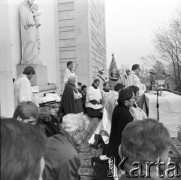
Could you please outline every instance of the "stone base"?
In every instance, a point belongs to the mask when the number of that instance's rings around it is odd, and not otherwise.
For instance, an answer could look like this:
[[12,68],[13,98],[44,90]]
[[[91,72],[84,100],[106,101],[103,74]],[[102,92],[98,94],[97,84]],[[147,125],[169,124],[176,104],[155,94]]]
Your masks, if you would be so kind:
[[35,64],[20,64],[22,65],[17,65],[17,74],[18,76],[23,73],[25,67],[30,66],[32,66],[34,68],[35,72],[35,74],[30,81],[31,83],[31,85],[36,86],[41,86],[47,84],[48,84],[47,69],[47,67],[43,65]]

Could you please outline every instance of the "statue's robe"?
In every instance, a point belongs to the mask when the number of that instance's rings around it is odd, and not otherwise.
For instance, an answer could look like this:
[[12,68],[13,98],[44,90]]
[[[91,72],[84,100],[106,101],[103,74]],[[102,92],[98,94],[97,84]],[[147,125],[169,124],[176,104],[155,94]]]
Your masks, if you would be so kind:
[[28,2],[24,1],[20,6],[20,16],[21,34],[22,53],[22,59],[21,64],[33,64],[40,63],[39,58],[39,34],[38,29],[36,26],[35,20],[34,20],[30,5],[29,6]]

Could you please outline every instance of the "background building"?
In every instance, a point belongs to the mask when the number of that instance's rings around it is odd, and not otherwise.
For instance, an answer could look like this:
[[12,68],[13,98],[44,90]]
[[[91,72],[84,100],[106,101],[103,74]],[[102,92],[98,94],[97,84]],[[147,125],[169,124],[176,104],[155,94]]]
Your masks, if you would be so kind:
[[75,62],[74,67],[76,63],[78,64],[77,73],[79,82],[82,82],[82,84],[90,85],[98,72],[99,69],[106,69],[106,43],[105,20],[105,4],[104,0],[58,0],[58,10],[59,32],[59,45],[60,63],[61,85],[63,90],[63,83],[64,69],[65,71],[67,61],[71,60],[71,61]]

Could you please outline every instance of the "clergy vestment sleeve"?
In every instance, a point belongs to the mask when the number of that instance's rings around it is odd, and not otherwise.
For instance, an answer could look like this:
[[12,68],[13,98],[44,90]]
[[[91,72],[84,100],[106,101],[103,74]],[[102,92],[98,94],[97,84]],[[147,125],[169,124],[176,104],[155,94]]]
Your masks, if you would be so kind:
[[132,85],[134,85],[138,87],[140,90],[141,84],[139,77],[135,75],[133,75],[132,78]]
[[18,98],[19,102],[26,101],[32,101],[32,91],[30,83],[26,81],[22,81],[19,85],[19,87]]
[[93,91],[93,87],[90,86],[88,89],[87,94],[87,99],[88,101],[95,100]]
[[59,178],[56,180],[79,180],[80,178],[80,176],[78,174],[78,170],[80,166],[80,162],[79,159],[75,158],[72,158],[67,161],[63,163],[59,172]]

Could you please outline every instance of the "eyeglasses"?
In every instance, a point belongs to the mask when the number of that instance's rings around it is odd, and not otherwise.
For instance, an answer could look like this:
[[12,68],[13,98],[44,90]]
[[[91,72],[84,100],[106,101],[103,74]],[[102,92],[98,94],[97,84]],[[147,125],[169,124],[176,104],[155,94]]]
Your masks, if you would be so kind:
[[34,120],[32,120],[26,119],[22,121],[25,123],[29,123],[27,124],[35,125],[36,121]]

